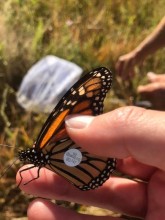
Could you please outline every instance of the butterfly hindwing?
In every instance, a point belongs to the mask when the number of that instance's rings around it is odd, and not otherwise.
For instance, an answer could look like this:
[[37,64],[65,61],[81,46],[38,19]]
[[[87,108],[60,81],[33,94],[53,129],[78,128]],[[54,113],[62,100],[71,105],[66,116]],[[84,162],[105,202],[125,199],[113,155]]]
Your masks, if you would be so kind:
[[80,189],[83,190],[87,190],[96,188],[101,185],[107,180],[114,169],[116,164],[115,159],[111,158],[99,157],[88,153],[78,146],[69,138],[56,142],[55,146],[50,146],[49,152],[51,152],[50,162],[45,166],[48,170],[49,169],[63,177]]

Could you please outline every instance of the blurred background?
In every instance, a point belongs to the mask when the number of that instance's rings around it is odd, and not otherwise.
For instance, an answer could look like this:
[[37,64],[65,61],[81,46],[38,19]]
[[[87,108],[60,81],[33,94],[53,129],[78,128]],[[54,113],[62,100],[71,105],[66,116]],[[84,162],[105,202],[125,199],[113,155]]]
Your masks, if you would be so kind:
[[[114,78],[113,86],[105,101],[105,111],[109,111],[118,107],[132,104],[140,99],[136,92],[137,85],[145,83],[146,77],[146,73],[151,70],[161,74],[164,70],[164,59],[165,49],[160,50],[153,56],[149,56],[141,66],[136,68],[137,75],[131,80],[124,81],[118,80],[115,74],[115,64],[119,56],[127,53],[136,47],[155,27],[164,15],[165,9],[164,0],[141,0],[137,1],[121,0],[106,0],[102,1],[96,0],[89,1],[85,0],[51,0],[47,1],[43,0],[8,0],[4,1],[0,1],[0,144],[4,145],[0,147],[0,173],[11,164],[19,149],[32,146],[45,119],[48,114],[26,111],[16,102],[16,94],[23,78],[32,65],[45,56],[51,54],[75,63],[82,68],[85,73],[93,68],[104,66],[112,70]],[[29,202],[34,197],[26,195],[17,188],[15,182],[15,175],[21,164],[17,163],[9,169],[0,181],[0,220],[9,219],[26,219],[26,210]],[[108,210],[102,210],[91,207],[87,207],[60,201],[56,202],[84,213],[101,214],[99,213],[108,214]],[[11,145],[14,147],[7,147],[6,145]]]

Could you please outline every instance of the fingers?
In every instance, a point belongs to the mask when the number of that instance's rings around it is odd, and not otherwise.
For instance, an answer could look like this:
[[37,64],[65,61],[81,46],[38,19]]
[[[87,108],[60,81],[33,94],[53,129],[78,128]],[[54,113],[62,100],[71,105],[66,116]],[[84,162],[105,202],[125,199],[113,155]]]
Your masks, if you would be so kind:
[[157,89],[157,91],[160,90],[164,89],[165,91],[165,82],[152,82],[154,83],[150,83],[146,85],[143,85],[142,87],[142,85],[138,87],[137,91],[140,93],[151,93],[156,91]]
[[142,86],[139,86],[137,90],[141,95],[142,98],[148,100],[152,103],[152,107],[155,109],[160,110],[165,110],[165,102],[163,101],[165,97],[165,81],[160,82],[158,81]]
[[117,63],[116,66],[116,74],[120,76],[124,79],[126,79],[130,76],[134,74],[132,73],[133,71],[132,65],[128,62],[126,62],[126,61],[122,59],[122,56]]
[[144,181],[149,181],[149,180],[153,174],[157,169],[157,168],[150,166],[148,166],[144,164],[138,162],[134,159],[130,157],[123,160],[119,160],[117,161],[117,165],[116,169],[122,173],[123,174],[127,175],[140,179]]
[[[147,193],[146,192],[146,184],[136,182],[132,180],[121,178],[116,177],[112,177],[107,181],[105,182],[103,186],[95,190],[91,190],[85,192],[78,189],[73,186],[63,178],[46,169],[42,168],[40,172],[40,178],[26,185],[21,184],[20,187],[22,190],[29,194],[45,198],[53,199],[70,201],[82,204],[95,206],[112,210],[137,216],[143,216],[146,212],[146,203],[147,205],[146,197]],[[37,169],[32,169],[26,171],[22,173],[23,178],[23,182],[27,182],[33,178],[37,175]],[[17,175],[17,182],[21,181],[20,180],[19,172]]]
[[115,67],[116,69],[116,74],[120,75],[123,79],[125,79],[129,77],[130,76],[131,78],[134,74],[134,65],[135,67],[137,60],[136,62],[137,57],[136,59],[136,53],[133,51],[129,53],[119,57],[119,58],[117,62]]
[[120,218],[115,218],[108,216],[97,216],[85,215],[77,213],[72,210],[67,209],[63,207],[60,207],[54,204],[49,201],[46,201],[42,199],[35,199],[30,205],[27,212],[28,216],[28,220],[67,220],[90,220],[120,220]]
[[157,111],[146,110],[142,108],[134,107],[124,107],[102,115],[96,117],[76,116],[71,116],[66,119],[66,125],[67,131],[69,135],[76,143],[89,152],[93,153],[97,155],[109,157],[114,157],[122,159],[128,157],[132,157],[139,162],[159,168],[165,170],[165,162],[164,158],[165,150],[165,141],[164,137],[165,129],[165,113]]
[[147,75],[148,78],[150,82],[165,82],[165,74],[156,74],[152,72],[148,72]]

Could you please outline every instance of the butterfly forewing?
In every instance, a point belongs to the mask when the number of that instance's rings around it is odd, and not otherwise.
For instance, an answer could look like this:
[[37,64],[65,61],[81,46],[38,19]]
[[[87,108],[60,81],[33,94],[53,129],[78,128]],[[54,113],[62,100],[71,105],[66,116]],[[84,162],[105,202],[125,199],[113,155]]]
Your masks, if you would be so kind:
[[100,115],[103,111],[103,102],[107,92],[110,88],[112,83],[112,75],[110,71],[103,67],[94,70],[87,74],[78,81],[64,96],[52,112],[45,123],[40,133],[36,142],[36,148],[42,148],[47,143],[52,136],[56,135],[59,130],[64,126],[64,120],[67,115],[72,114],[95,115]]

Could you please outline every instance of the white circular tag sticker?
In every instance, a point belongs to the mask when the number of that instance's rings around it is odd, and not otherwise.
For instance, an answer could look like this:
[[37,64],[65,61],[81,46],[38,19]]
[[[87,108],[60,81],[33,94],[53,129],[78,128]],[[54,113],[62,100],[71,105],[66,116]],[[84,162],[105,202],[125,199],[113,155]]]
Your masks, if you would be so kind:
[[74,167],[80,164],[82,160],[82,154],[79,150],[75,149],[69,149],[69,150],[65,152],[64,157],[64,162],[67,166]]

